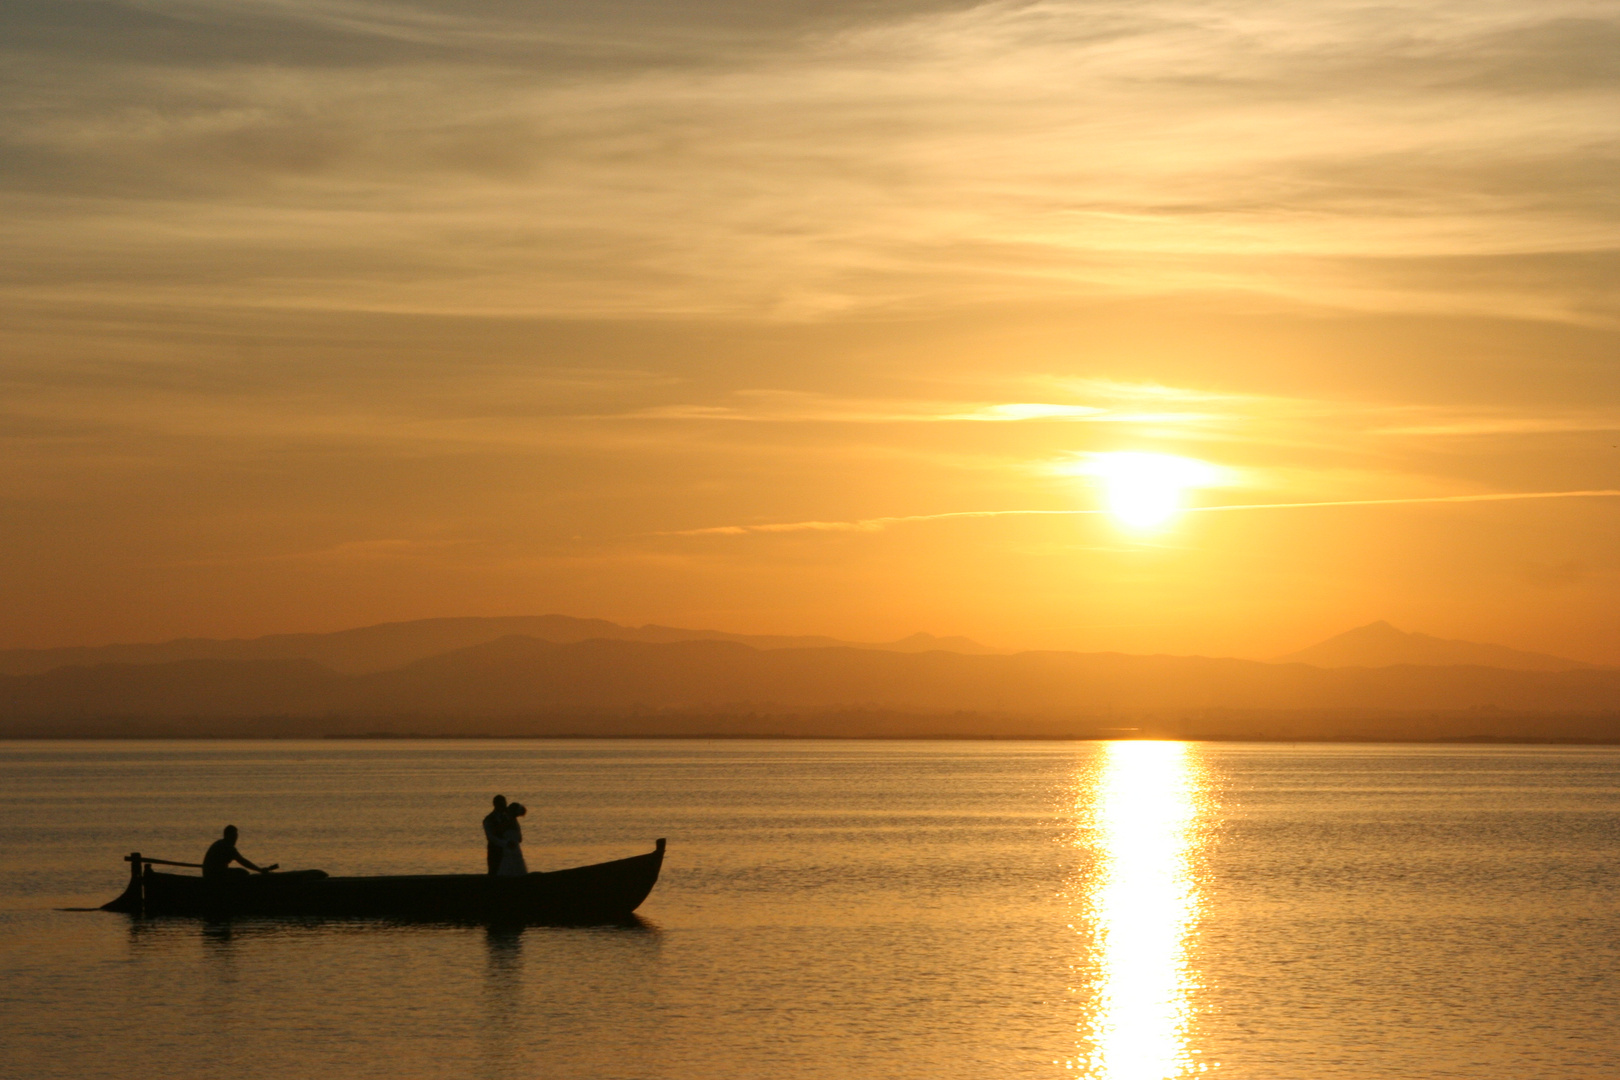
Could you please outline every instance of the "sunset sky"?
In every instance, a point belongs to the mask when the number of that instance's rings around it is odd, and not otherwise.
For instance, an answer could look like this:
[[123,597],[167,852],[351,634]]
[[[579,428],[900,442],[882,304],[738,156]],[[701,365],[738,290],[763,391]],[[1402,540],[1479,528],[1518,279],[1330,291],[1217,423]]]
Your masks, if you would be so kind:
[[739,631],[888,639],[923,630],[1010,647],[1275,656],[1368,621],[1620,665],[1620,11],[1613,2],[1098,0],[971,4],[899,0],[524,0],[12,0],[0,7],[0,524],[0,647],[331,630],[411,617],[556,613]]

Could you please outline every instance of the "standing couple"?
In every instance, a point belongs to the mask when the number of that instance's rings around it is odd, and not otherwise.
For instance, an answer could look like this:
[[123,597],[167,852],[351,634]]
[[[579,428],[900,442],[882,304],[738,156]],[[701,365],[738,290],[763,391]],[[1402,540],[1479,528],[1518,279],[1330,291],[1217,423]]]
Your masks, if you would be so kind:
[[493,797],[493,811],[482,819],[487,843],[488,874],[495,876],[521,876],[528,873],[522,850],[522,834],[518,819],[526,815],[526,808],[520,803],[508,803],[502,794]]

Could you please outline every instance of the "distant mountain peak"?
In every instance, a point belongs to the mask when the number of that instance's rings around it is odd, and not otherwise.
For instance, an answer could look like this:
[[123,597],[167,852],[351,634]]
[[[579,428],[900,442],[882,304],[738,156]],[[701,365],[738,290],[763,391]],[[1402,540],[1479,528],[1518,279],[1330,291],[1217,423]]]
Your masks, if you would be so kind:
[[917,632],[895,641],[866,647],[877,648],[890,651],[907,652],[945,651],[967,654],[993,654],[1002,651],[981,644],[964,636],[940,636],[925,632]]
[[1305,649],[1277,658],[1277,663],[1300,663],[1329,668],[1358,667],[1384,667],[1400,665],[1437,666],[1475,666],[1532,671],[1562,671],[1592,668],[1596,665],[1557,656],[1515,649],[1500,645],[1441,638],[1421,633],[1403,631],[1383,619],[1344,632]]

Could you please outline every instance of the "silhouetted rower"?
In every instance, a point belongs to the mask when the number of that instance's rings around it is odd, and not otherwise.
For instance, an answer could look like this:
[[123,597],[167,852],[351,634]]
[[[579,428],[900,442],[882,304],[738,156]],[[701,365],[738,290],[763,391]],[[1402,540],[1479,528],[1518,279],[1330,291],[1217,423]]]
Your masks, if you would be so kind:
[[221,839],[216,840],[209,848],[203,859],[203,878],[219,878],[234,874],[246,876],[246,870],[232,869],[230,864],[236,862],[251,870],[266,874],[275,867],[260,867],[243,857],[236,848],[238,829],[233,825],[227,825],[224,829]]

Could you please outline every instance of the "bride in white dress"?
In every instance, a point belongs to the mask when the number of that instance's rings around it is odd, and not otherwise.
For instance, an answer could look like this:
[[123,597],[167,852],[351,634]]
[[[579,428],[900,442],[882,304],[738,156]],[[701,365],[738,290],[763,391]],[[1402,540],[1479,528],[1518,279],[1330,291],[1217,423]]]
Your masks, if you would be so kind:
[[520,803],[511,803],[507,808],[507,826],[500,836],[504,849],[497,871],[497,876],[522,876],[528,873],[526,863],[522,851],[522,835],[518,819],[526,814],[526,808]]

